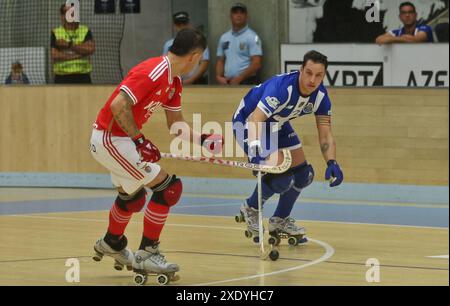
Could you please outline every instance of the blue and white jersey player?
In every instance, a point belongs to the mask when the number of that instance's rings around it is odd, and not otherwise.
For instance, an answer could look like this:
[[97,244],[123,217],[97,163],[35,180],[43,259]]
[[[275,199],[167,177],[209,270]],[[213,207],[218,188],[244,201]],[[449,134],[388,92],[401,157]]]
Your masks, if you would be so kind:
[[[292,209],[302,190],[312,183],[314,176],[314,169],[306,160],[300,139],[290,124],[290,120],[310,114],[315,114],[321,150],[327,165],[325,179],[330,181],[330,188],[340,185],[343,180],[343,174],[336,160],[336,145],[331,130],[331,103],[326,89],[323,82],[328,64],[327,57],[316,51],[311,51],[305,54],[303,64],[300,71],[277,76],[254,88],[245,96],[233,117],[234,131],[237,142],[244,150],[252,163],[259,163],[267,161],[274,157],[282,159],[281,149],[287,149],[291,151],[293,161],[291,169],[287,172],[282,174],[267,174],[262,177],[262,195],[263,203],[275,194],[280,194],[279,202],[274,214],[269,221],[269,233],[276,238],[278,244],[281,238],[295,237],[297,242],[301,242],[306,232],[304,228],[296,225],[294,219],[290,217]],[[257,188],[241,207],[241,214],[253,236],[258,237],[258,193]]]

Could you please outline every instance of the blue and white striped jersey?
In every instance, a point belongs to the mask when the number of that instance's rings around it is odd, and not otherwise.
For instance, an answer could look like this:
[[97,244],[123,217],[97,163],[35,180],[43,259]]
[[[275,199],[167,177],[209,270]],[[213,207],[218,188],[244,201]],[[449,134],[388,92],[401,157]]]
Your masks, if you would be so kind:
[[266,114],[268,118],[267,122],[278,122],[282,125],[287,122],[298,117],[310,114],[331,116],[331,102],[329,98],[328,93],[323,83],[308,97],[301,96],[299,85],[300,71],[275,76],[264,83],[254,88],[245,96],[235,114],[233,120],[234,121],[246,122],[248,117],[252,114],[257,107]]

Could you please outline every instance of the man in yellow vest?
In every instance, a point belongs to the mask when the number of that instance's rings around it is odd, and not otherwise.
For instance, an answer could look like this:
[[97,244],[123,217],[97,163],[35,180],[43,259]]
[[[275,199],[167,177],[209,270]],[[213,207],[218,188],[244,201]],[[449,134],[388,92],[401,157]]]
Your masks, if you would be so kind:
[[88,27],[75,22],[68,22],[66,18],[66,13],[70,7],[62,4],[60,11],[62,26],[53,29],[51,36],[51,56],[53,63],[53,69],[56,84],[87,84],[91,83],[91,79],[90,75],[92,71],[92,65],[90,57],[95,52],[95,45],[92,34]]

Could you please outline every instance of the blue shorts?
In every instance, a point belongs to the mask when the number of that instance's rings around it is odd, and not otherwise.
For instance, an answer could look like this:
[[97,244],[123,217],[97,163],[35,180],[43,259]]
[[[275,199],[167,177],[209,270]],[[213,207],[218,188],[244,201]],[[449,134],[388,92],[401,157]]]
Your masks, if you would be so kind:
[[[254,158],[249,161],[253,163],[258,163],[271,154],[281,149],[285,149],[294,150],[302,147],[301,141],[289,122],[284,123],[281,128],[277,128],[278,122],[267,122],[265,130],[265,136],[262,140],[263,151],[260,158]],[[245,154],[248,155],[248,131],[246,128],[246,123],[241,121],[238,116],[237,120],[233,121],[234,126],[233,130],[235,138],[240,147],[244,150]]]

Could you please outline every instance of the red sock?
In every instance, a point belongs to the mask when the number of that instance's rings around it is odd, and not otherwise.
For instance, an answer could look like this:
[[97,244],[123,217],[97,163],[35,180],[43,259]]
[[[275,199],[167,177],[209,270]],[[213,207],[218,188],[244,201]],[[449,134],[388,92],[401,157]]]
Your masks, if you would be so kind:
[[108,232],[114,235],[120,236],[124,234],[126,228],[131,218],[132,214],[132,212],[128,212],[124,211],[118,207],[116,203],[115,202],[110,211],[109,218],[109,223]]
[[166,221],[170,208],[167,206],[163,205],[150,201],[147,207],[144,218],[144,237],[154,241],[158,241],[162,230]]

